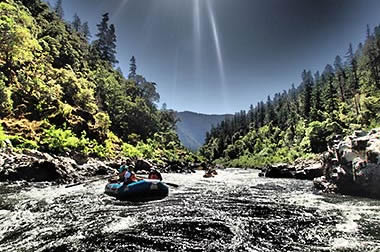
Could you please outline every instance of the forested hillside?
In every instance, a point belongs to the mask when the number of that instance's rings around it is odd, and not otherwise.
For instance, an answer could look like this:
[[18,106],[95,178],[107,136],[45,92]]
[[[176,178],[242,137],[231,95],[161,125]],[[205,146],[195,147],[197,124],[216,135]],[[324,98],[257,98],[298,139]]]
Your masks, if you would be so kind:
[[171,160],[178,159],[195,160],[195,156],[187,152],[182,146],[175,131],[175,112],[167,109],[159,110],[156,105],[160,97],[156,90],[156,84],[137,73],[138,65],[131,52],[130,70],[127,78],[116,66],[116,42],[117,38],[116,27],[109,23],[108,12],[100,17],[96,33],[91,41],[87,22],[83,21],[75,14],[72,21],[63,21],[62,1],[57,1],[56,6],[51,7],[39,0],[2,0],[0,6],[0,144],[9,139],[14,148],[30,148],[60,154],[68,154],[78,152],[91,156],[106,158],[113,158],[120,154],[130,157],[141,157],[160,160]]
[[255,167],[278,162],[291,162],[300,157],[309,157],[327,150],[329,144],[337,134],[346,134],[357,129],[368,129],[378,126],[380,122],[380,26],[375,27],[373,31],[367,26],[366,38],[364,43],[360,43],[355,50],[350,43],[345,55],[336,57],[333,64],[327,64],[323,71],[313,73],[307,70],[302,71],[302,81],[298,87],[292,85],[290,89],[276,94],[272,98],[268,96],[266,102],[260,101],[255,107],[251,105],[249,110],[236,113],[233,119],[224,121],[212,129],[207,135],[206,144],[201,148],[201,153],[209,159],[226,164],[230,166]]
[[230,115],[209,115],[197,113],[186,111],[182,112],[178,112],[176,117],[180,120],[177,123],[177,132],[180,139],[184,146],[185,146],[191,150],[198,150],[205,142],[206,133],[210,130],[213,125],[215,126],[222,121],[227,118],[233,117]]

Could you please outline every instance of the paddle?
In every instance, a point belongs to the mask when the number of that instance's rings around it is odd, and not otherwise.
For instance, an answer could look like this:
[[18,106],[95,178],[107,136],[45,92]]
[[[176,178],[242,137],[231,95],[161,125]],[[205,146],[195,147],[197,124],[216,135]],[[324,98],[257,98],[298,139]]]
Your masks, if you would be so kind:
[[65,188],[68,188],[83,184],[87,184],[93,182],[95,182],[101,180],[115,177],[115,175],[110,176],[109,175],[99,178],[85,181],[74,183],[75,184],[66,185]]
[[[177,188],[180,186],[177,184],[163,181],[163,183],[164,183],[170,186]],[[143,176],[145,175],[138,174],[138,178],[139,177],[143,179],[149,179],[146,177]]]
[[167,182],[162,182],[170,186],[177,188],[180,186],[178,185],[173,183]]

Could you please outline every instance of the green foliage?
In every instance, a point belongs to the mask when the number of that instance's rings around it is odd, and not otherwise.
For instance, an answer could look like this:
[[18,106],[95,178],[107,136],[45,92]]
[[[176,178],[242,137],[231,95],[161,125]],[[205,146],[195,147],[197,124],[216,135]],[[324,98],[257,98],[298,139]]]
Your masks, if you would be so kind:
[[98,26],[99,31],[96,41],[88,45],[89,31],[87,22],[82,23],[79,16],[75,16],[73,24],[69,24],[62,20],[63,12],[62,0],[58,2],[54,10],[50,10],[47,4],[39,0],[33,1],[22,1],[8,0],[0,2],[0,118],[8,117],[12,122],[24,117],[24,132],[15,127],[10,129],[12,135],[11,140],[17,148],[35,148],[56,153],[80,152],[86,155],[104,158],[115,158],[122,154],[132,157],[150,158],[156,160],[167,159],[198,160],[195,155],[185,151],[174,130],[176,121],[175,112],[167,109],[161,111],[156,108],[159,97],[156,84],[147,80],[136,72],[136,60],[133,56],[132,79],[126,79],[120,71],[114,69],[112,65],[116,62],[116,30],[113,24],[108,24],[108,14],[103,15],[103,19]]
[[[41,141],[41,144],[46,145],[49,152],[50,151],[56,153],[63,153],[67,152],[71,150],[75,150],[80,144],[83,145],[80,139],[76,137],[74,133],[69,129],[62,129],[58,128],[57,130],[55,126],[52,126],[52,127],[44,131],[44,134]],[[82,140],[82,141],[86,141],[87,140]]]
[[341,57],[337,56],[333,65],[327,64],[321,76],[317,71],[313,77],[310,71],[304,70],[302,74],[302,82],[298,88],[293,87],[286,92],[275,94],[272,100],[269,96],[266,103],[259,101],[256,107],[251,106],[249,112],[242,111],[236,113],[233,119],[223,121],[206,134],[206,143],[199,152],[210,161],[222,162],[227,165],[238,166],[255,167],[277,162],[290,162],[298,158],[307,158],[327,150],[328,145],[336,134],[350,134],[354,130],[376,127],[380,124],[380,74],[378,70],[380,66],[380,26],[376,26],[374,35],[368,30],[367,39],[363,46],[359,46],[355,53],[351,44],[346,57],[348,62],[343,62]]
[[0,2],[0,66],[4,64],[7,67],[11,67],[12,63],[18,65],[33,60],[34,56],[34,52],[42,50],[34,36],[37,30],[33,18],[27,12],[24,7],[20,7],[12,1],[7,1],[10,3]]
[[1,148],[4,144],[4,142],[7,138],[7,137],[4,131],[2,126],[1,125],[0,123],[0,146]]
[[12,109],[13,102],[11,98],[11,89],[5,85],[5,77],[1,72],[0,75],[0,116],[6,116],[10,114]]
[[132,158],[139,158],[143,157],[143,153],[138,150],[137,148],[130,144],[126,143],[125,142],[122,146],[122,152],[124,156]]
[[[25,139],[24,137],[20,136],[9,136],[9,140],[11,141],[13,147],[21,149],[38,149],[39,147],[36,141]],[[1,143],[1,139],[0,141]]]

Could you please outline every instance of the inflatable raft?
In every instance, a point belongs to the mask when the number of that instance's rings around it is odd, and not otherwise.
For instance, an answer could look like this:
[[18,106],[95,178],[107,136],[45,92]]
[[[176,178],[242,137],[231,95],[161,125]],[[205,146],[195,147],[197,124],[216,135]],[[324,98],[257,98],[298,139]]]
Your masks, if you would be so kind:
[[127,185],[123,183],[110,183],[106,185],[105,189],[105,193],[116,198],[121,200],[136,201],[144,201],[157,200],[165,198],[169,194],[169,189],[167,185],[161,181],[157,180],[144,179],[136,182],[131,183]]

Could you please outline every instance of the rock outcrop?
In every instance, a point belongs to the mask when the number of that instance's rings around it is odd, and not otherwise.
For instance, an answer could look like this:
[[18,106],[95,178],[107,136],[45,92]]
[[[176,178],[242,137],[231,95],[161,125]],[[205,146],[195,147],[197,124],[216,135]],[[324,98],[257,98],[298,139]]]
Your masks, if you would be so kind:
[[142,159],[134,160],[124,157],[114,160],[104,161],[99,159],[93,158],[76,153],[72,153],[66,156],[61,156],[45,153],[39,151],[26,149],[21,152],[14,152],[10,146],[0,150],[0,182],[24,180],[34,182],[49,181],[59,183],[73,183],[85,180],[94,176],[107,175],[111,175],[116,173],[121,164],[126,164],[132,168],[136,172],[143,172],[147,173],[153,167],[162,172],[167,172],[190,173],[199,168],[205,166],[203,163],[197,164],[175,161],[160,162],[153,160],[146,160]]
[[266,166],[259,175],[272,178],[292,178],[299,179],[312,180],[323,175],[323,168],[322,163],[318,160],[307,160],[299,159],[293,164],[282,163]]
[[86,163],[78,162],[69,157],[57,156],[33,150],[25,150],[20,153],[9,150],[0,154],[0,181],[10,181],[23,180],[36,182],[47,181],[53,181],[59,183],[63,183],[74,182],[86,179],[91,176],[111,174],[114,172],[114,169],[103,161],[89,158]]
[[328,152],[323,155],[323,164],[325,171],[324,176],[314,180],[315,187],[326,192],[337,192],[347,194],[380,198],[380,128],[372,129],[369,133],[362,131],[357,131],[352,135],[347,137],[343,140],[336,140]]

